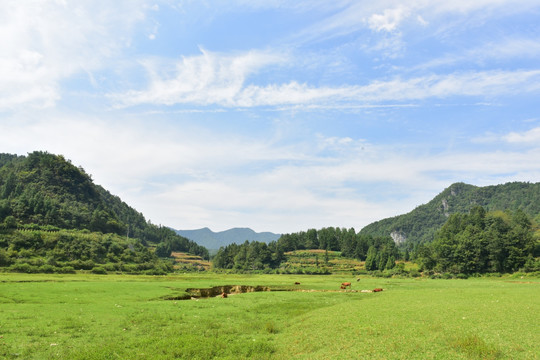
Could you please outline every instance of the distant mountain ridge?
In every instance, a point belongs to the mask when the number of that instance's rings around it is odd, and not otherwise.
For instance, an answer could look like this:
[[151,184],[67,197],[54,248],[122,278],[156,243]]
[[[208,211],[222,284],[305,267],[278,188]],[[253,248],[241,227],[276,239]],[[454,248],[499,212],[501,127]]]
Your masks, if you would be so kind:
[[267,243],[277,240],[282,235],[269,232],[264,232],[258,233],[249,228],[234,228],[219,232],[214,232],[206,227],[201,229],[191,230],[175,230],[177,234],[196,242],[198,244],[207,248],[216,250],[223,246],[226,246],[235,243],[240,244],[245,242],[246,240],[251,241],[255,241]]
[[513,211],[520,209],[532,218],[537,218],[540,222],[540,183],[516,182],[511,182],[505,184],[480,187],[463,183],[454,183],[426,204],[419,206],[410,212],[405,214],[380,220],[366,226],[360,230],[360,234],[376,236],[391,236],[397,244],[406,243],[410,244],[431,242],[436,232],[446,221],[451,214],[458,213],[468,213],[473,206],[480,205],[488,211]]

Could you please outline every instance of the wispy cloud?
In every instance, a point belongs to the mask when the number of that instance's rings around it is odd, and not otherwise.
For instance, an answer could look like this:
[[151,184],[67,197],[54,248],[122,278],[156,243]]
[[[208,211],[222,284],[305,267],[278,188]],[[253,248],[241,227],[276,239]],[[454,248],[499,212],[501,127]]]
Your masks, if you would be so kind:
[[251,51],[237,55],[219,54],[201,49],[202,54],[197,56],[184,57],[177,63],[172,77],[160,76],[154,64],[150,62],[145,65],[150,75],[149,90],[132,90],[122,94],[114,94],[110,96],[121,105],[126,106],[148,103],[155,104],[170,105],[182,103],[187,104],[235,106],[237,102],[236,98],[242,91],[245,83],[249,76],[258,72],[265,67],[286,62],[287,56],[280,54],[274,54],[262,51]]
[[53,106],[61,97],[60,82],[77,73],[91,72],[104,66],[106,60],[118,54],[120,49],[129,46],[129,35],[134,24],[144,18],[144,14],[141,10],[141,2],[120,1],[104,5],[89,1],[79,1],[75,3],[30,1],[3,1],[0,5],[0,36],[2,43],[0,50],[0,110],[29,105],[40,107]]
[[467,66],[473,65],[484,65],[492,63],[495,61],[505,61],[509,60],[520,61],[535,59],[540,56],[540,40],[536,39],[519,37],[506,37],[498,40],[488,42],[474,48],[464,49],[459,52],[438,57],[413,67],[409,70],[432,70],[437,68],[467,64]]
[[374,14],[369,17],[368,22],[369,28],[376,31],[385,31],[390,32],[396,30],[401,22],[408,16],[409,10],[403,7],[396,7],[398,8],[385,9],[382,14]]
[[517,144],[532,144],[536,145],[540,144],[540,127],[537,127],[524,132],[512,132],[502,137],[502,139],[510,143]]
[[352,105],[383,102],[419,100],[430,98],[445,98],[455,96],[489,96],[512,95],[540,90],[540,70],[520,71],[490,71],[457,73],[445,75],[434,75],[404,79],[398,78],[382,81],[377,80],[365,85],[347,85],[339,87],[317,87],[292,81],[288,83],[263,86],[248,83],[248,75],[260,70],[266,66],[281,63],[283,58],[255,53],[248,53],[233,57],[229,56],[219,56],[206,52],[201,56],[185,58],[178,64],[176,73],[170,78],[158,77],[154,74],[147,90],[133,90],[123,94],[115,94],[110,96],[122,106],[130,106],[140,104],[169,105],[178,104],[215,105],[227,107],[245,107],[299,105],[332,105],[341,106],[345,103]]

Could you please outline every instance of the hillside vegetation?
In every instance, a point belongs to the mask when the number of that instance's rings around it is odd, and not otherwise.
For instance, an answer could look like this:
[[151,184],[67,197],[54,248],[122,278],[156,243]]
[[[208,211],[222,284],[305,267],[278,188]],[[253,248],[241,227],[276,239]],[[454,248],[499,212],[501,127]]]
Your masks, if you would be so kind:
[[419,206],[409,213],[375,222],[361,229],[360,234],[375,236],[392,236],[395,241],[401,244],[405,243],[411,249],[415,244],[433,242],[436,233],[448,219],[450,215],[457,213],[467,213],[476,206],[481,206],[488,211],[512,211],[521,210],[532,219],[537,219],[540,223],[540,183],[513,182],[499,185],[479,187],[462,183],[455,183],[446,189],[432,200],[426,204]]
[[[100,186],[94,184],[90,176],[80,167],[76,167],[62,156],[41,152],[34,152],[25,156],[0,154],[0,266],[8,266],[15,271],[69,271],[73,269],[101,269],[127,271],[155,270],[162,272],[173,268],[166,263],[158,261],[158,257],[168,257],[174,251],[190,252],[208,259],[208,250],[194,242],[178,235],[171,229],[148,223],[143,215]],[[149,250],[155,247],[155,252]]]

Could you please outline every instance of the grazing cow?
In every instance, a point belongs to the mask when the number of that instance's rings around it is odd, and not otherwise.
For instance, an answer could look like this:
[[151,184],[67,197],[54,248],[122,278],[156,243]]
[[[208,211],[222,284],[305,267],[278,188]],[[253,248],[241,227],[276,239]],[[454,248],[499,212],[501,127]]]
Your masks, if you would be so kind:
[[300,282],[295,282],[295,285],[300,285]]
[[224,292],[221,294],[221,298],[227,298],[228,296],[226,292]]
[[373,288],[373,292],[380,292],[384,290],[381,288],[375,288],[374,290]]
[[351,282],[344,282],[340,285],[344,288],[348,288],[346,287],[352,288]]

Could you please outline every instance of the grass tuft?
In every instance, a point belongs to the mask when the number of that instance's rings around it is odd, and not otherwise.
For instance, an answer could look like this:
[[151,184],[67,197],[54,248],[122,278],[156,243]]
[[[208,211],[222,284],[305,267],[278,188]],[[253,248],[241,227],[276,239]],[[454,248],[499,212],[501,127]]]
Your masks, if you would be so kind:
[[278,333],[278,330],[274,322],[268,322],[265,324],[265,328],[266,332],[271,333],[269,334],[274,334]]
[[485,360],[490,360],[497,359],[502,357],[502,352],[494,346],[487,344],[483,339],[476,335],[470,335],[465,337],[455,338],[451,341],[451,346],[457,351],[465,354],[469,357],[472,357]]

